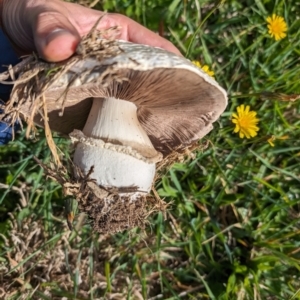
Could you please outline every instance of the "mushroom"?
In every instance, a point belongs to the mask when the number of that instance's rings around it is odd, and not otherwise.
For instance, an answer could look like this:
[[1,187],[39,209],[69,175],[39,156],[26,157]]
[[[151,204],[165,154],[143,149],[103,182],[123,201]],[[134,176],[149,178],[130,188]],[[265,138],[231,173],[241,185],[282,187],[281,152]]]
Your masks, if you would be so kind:
[[[156,163],[165,158],[174,151],[181,151],[205,136],[213,127],[212,123],[216,121],[228,105],[226,93],[213,78],[184,58],[158,48],[121,41],[115,41],[104,50],[105,55],[100,58],[94,52],[79,54],[76,60],[69,62],[69,67],[61,72],[42,92],[46,100],[50,129],[69,135],[76,147],[73,160],[78,169],[77,178],[89,177],[85,187],[88,191],[84,197],[76,190],[80,208],[88,213],[94,222],[94,229],[101,232],[117,232],[137,225],[142,226],[147,213],[145,209],[155,174]],[[32,101],[23,101],[19,111],[27,121],[34,115],[34,123],[43,124],[41,117],[33,112]],[[47,81],[48,72],[66,65],[59,64],[46,67],[44,62],[38,82]]]

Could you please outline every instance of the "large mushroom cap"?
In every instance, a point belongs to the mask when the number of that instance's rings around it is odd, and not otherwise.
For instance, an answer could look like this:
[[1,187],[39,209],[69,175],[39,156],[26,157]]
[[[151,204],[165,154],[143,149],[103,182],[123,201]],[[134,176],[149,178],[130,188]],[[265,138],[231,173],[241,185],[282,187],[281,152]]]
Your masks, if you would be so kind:
[[[100,60],[95,56],[84,56],[75,63],[50,86],[45,91],[50,128],[55,131],[67,134],[76,129],[82,130],[89,113],[93,98],[112,97],[130,101],[137,105],[137,116],[142,126],[148,135],[156,150],[166,155],[172,151],[185,147],[205,136],[212,128],[212,123],[217,120],[227,105],[226,91],[220,87],[216,81],[199,68],[195,66],[188,60],[162,49],[120,41],[115,41],[114,47],[119,48]],[[29,102],[25,102],[20,109],[25,118],[32,117],[32,107]],[[36,115],[34,122],[44,124],[40,116]],[[44,78],[56,69],[52,65],[52,69],[44,72]],[[62,104],[65,108],[62,116]]]

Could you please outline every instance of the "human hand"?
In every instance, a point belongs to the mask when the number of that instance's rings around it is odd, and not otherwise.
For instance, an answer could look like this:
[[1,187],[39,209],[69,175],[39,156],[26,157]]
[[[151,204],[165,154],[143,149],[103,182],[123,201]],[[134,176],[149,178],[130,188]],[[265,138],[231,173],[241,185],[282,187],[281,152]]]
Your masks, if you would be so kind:
[[163,48],[169,51],[180,55],[179,50],[170,42],[129,18],[119,14],[105,14],[102,12],[84,7],[80,5],[59,0],[0,0],[0,7],[2,3],[2,23],[6,33],[9,37],[16,47],[19,54],[27,54],[33,51],[37,51],[42,58],[54,62],[63,60],[71,56],[75,51],[81,37],[88,33],[101,16],[104,15],[98,24],[97,29],[107,29],[116,26],[120,26],[120,34],[117,39]]

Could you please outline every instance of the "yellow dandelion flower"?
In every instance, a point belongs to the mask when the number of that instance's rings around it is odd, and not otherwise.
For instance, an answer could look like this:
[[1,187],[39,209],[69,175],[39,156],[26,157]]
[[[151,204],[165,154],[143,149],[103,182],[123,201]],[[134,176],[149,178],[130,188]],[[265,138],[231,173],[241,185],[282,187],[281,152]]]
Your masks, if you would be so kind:
[[239,137],[242,138],[246,137],[248,139],[257,135],[257,131],[259,131],[259,127],[255,126],[258,124],[259,120],[256,116],[256,112],[254,111],[250,111],[250,106],[241,105],[237,107],[237,114],[235,113],[232,114],[232,121],[236,126],[234,130],[235,133],[239,133]]
[[268,31],[272,38],[273,37],[274,37],[276,41],[283,39],[285,36],[286,38],[287,25],[283,17],[278,16],[274,14],[270,17],[270,15],[266,20],[268,23],[268,27],[269,31]]
[[214,77],[214,72],[211,70],[209,70],[209,66],[207,65],[203,65],[203,67],[199,61],[192,61],[193,64],[199,68],[201,68],[204,72],[208,74],[209,76]]
[[209,71],[209,66],[207,65],[205,65],[201,67],[204,72],[206,72],[209,76],[214,77],[214,71],[210,70]]
[[201,68],[201,63],[199,61],[193,60],[192,63],[199,68]]

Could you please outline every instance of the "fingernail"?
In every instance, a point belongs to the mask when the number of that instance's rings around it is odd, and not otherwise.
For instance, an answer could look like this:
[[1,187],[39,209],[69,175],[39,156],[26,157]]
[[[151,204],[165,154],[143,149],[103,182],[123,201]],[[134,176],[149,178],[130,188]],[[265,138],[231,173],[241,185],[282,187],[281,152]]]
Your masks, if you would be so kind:
[[45,42],[46,40],[46,45],[47,45],[53,41],[53,40],[62,35],[71,35],[73,34],[69,31],[65,29],[63,29],[57,28],[59,29],[56,29],[49,33],[46,37]]

